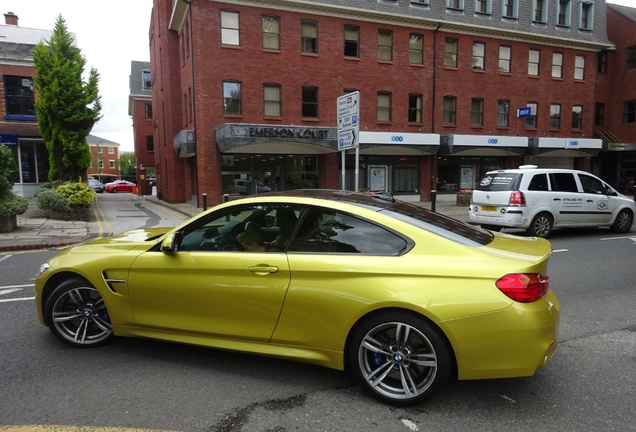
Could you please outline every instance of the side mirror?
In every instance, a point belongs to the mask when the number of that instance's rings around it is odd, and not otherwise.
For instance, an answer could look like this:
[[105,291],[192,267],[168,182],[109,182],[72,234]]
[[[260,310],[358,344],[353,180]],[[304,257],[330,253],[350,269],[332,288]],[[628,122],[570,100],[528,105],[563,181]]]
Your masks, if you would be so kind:
[[161,246],[161,251],[165,253],[176,253],[178,248],[178,237],[177,233],[173,233],[168,236],[162,241]]

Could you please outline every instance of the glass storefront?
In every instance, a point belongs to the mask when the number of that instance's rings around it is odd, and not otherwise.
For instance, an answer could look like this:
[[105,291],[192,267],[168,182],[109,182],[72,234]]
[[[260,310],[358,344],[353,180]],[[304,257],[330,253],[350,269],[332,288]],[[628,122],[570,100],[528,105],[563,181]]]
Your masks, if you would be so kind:
[[43,183],[48,182],[48,174],[49,170],[48,155],[45,145],[43,141],[20,140],[19,146],[12,146],[13,153],[19,167],[20,173],[20,179],[19,183],[27,184],[28,183]]
[[319,188],[318,161],[318,156],[265,154],[259,155],[235,154],[223,154],[222,159],[222,170],[223,194],[236,195],[248,195],[261,192],[313,188]]
[[474,189],[476,182],[488,171],[505,168],[505,160],[501,157],[457,157],[443,156],[438,158],[437,192],[441,194],[456,194],[459,190]]
[[[362,191],[371,191],[380,192],[387,191],[396,194],[415,194],[419,193],[419,157],[411,156],[383,156],[361,155],[359,162],[359,181],[358,188]],[[345,189],[350,190],[355,190],[355,156],[351,155],[347,155],[345,162],[346,166],[345,175]]]

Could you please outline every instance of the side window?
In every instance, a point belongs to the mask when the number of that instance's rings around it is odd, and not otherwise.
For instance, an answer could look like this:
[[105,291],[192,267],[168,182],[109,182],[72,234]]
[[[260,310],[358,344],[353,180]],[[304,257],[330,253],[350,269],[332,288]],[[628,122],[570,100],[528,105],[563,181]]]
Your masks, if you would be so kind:
[[316,253],[349,253],[392,256],[399,255],[407,246],[406,240],[391,232],[381,227],[352,215],[332,211],[328,209],[312,208],[307,214],[290,246],[289,251]]
[[599,180],[593,177],[586,175],[579,174],[579,179],[581,183],[584,193],[600,194],[604,193],[603,187],[603,183]]
[[535,175],[534,175],[528,187],[528,190],[535,191],[548,191],[548,184],[547,175],[545,174],[537,174]]
[[552,191],[567,192],[578,192],[578,188],[573,173],[551,173],[549,175],[551,186]]
[[267,205],[257,204],[228,209],[213,213],[204,218],[194,222],[183,230],[179,245],[179,251],[213,251],[236,252],[280,252],[285,250],[298,221],[302,209],[281,205]]

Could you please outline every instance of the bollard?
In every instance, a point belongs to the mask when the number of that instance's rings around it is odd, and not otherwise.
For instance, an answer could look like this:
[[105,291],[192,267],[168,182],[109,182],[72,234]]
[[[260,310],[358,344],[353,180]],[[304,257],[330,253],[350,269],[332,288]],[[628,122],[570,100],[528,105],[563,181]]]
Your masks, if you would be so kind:
[[207,193],[203,193],[202,195],[203,207],[203,211],[206,211],[207,209]]
[[431,211],[435,212],[436,210],[436,197],[437,191],[435,190],[431,190]]

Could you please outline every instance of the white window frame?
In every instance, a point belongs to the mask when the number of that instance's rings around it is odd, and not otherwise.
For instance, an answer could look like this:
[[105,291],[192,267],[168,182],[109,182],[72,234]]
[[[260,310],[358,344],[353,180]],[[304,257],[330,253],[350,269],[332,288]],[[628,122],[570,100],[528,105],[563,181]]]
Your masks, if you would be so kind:
[[[508,19],[518,19],[519,9],[519,4],[518,0],[503,0],[502,3],[502,17]],[[511,15],[507,14],[507,7],[509,3],[512,9],[512,13]]]
[[[532,21],[540,23],[547,23],[548,9],[549,8],[547,0],[533,0],[532,11]],[[540,3],[542,5],[541,10],[541,15],[538,20],[536,14],[537,7]]]
[[[492,0],[474,0],[474,9],[476,14],[488,15],[492,15]],[[479,10],[480,3],[481,4],[485,4],[486,10],[487,11],[483,11]]]
[[221,10],[221,44],[223,45],[240,46],[240,16],[237,11]]
[[584,80],[585,79],[585,75],[586,57],[583,55],[576,55],[575,57],[574,78],[575,80],[580,81]]
[[[557,0],[556,5],[556,25],[564,27],[571,27],[571,0]],[[563,6],[564,8],[563,14],[564,16],[564,23],[559,23],[560,12]]]
[[464,5],[464,0],[446,0],[446,7],[447,9],[456,10],[462,10],[463,12],[464,8],[465,4]]
[[[578,6],[579,18],[579,29],[587,31],[593,30],[594,26],[594,1],[581,1]],[[587,12],[588,21],[587,25],[584,25],[583,20],[583,12],[586,7],[588,9]]]

